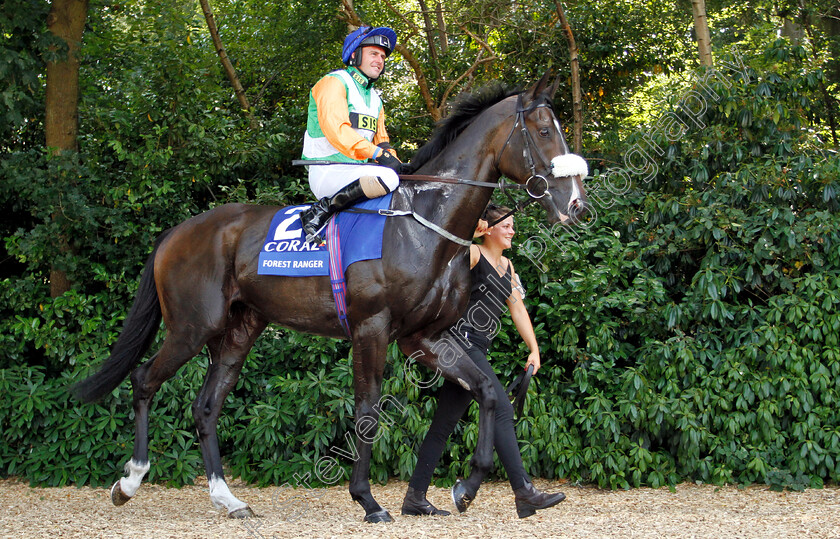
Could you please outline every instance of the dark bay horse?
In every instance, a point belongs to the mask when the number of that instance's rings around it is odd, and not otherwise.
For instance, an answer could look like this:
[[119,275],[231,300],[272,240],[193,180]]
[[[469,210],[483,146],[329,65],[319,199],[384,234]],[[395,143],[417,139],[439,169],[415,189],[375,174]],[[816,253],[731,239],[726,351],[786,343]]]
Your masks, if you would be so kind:
[[[158,388],[206,345],[212,360],[193,409],[213,505],[234,517],[253,516],[249,506],[232,495],[225,482],[215,427],[224,399],[236,383],[248,351],[269,322],[296,330],[336,338],[346,338],[336,313],[329,277],[282,277],[257,275],[258,256],[277,207],[231,204],[202,213],[161,234],[147,262],[136,297],[111,355],[96,373],[75,385],[72,392],[82,401],[91,402],[111,392],[130,372],[136,428],[133,456],[125,467],[127,474],[110,489],[113,502],[119,506],[134,496],[150,466],[148,458],[148,410]],[[388,343],[396,340],[403,353],[470,390],[480,405],[478,442],[464,488],[473,496],[493,462],[493,419],[496,398],[487,378],[465,355],[447,359],[446,331],[465,309],[469,294],[469,248],[445,238],[409,217],[390,217],[385,224],[382,259],[356,262],[347,269],[348,320],[351,327],[358,457],[353,465],[349,488],[352,498],[364,508],[367,522],[390,521],[392,517],[373,499],[368,478],[371,447],[379,417],[378,403]],[[537,195],[550,223],[574,221],[587,209],[582,179],[586,174],[586,162],[569,151],[551,104],[560,79],[549,85],[548,72],[535,86],[521,93],[499,90],[464,98],[411,163],[417,174],[495,183],[504,175],[519,184],[540,184]],[[467,243],[493,191],[486,186],[405,182],[393,196],[392,209],[413,210]],[[167,333],[159,352],[137,368],[157,332],[162,317]]]

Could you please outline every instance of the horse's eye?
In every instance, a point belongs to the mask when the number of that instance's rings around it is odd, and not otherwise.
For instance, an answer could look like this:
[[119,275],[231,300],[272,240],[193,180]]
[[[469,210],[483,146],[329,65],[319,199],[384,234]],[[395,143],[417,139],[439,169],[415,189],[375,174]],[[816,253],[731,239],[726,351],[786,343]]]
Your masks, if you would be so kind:
[[546,128],[543,128],[539,130],[539,135],[544,138],[548,138],[550,134],[550,130]]

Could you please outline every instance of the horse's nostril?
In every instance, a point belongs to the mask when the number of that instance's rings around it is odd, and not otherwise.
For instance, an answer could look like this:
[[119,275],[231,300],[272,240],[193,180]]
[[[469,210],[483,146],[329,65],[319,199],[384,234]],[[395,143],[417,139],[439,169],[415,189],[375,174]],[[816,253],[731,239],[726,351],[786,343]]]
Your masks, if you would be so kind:
[[581,216],[586,213],[588,209],[586,203],[581,198],[577,198],[572,200],[569,205],[570,215],[575,216]]

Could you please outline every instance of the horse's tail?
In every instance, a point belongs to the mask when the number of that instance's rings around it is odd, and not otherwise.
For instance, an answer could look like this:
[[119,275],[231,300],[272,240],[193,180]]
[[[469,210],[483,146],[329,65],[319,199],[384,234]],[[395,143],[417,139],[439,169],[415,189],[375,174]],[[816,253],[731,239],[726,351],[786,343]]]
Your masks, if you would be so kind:
[[159,236],[143,270],[135,299],[125,320],[123,329],[109,356],[96,373],[77,383],[71,389],[72,395],[82,402],[88,403],[96,401],[109,393],[121,383],[141,360],[157,334],[162,316],[154,275],[154,260],[161,241],[170,233],[171,228]]

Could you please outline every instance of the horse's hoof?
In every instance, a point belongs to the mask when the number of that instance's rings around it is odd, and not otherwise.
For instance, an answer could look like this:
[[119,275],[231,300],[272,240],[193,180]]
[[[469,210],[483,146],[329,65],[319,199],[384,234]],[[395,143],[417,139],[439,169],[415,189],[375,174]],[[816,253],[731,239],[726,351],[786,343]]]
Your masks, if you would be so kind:
[[469,493],[462,479],[457,479],[451,490],[451,494],[453,502],[460,513],[465,512],[475,497],[475,493]]
[[245,507],[229,512],[228,515],[229,518],[237,519],[256,518],[256,516],[249,506],[245,506]]
[[110,493],[112,502],[115,506],[119,506],[123,505],[131,499],[131,497],[126,495],[121,489],[119,479],[111,488]]
[[388,512],[388,511],[383,509],[383,510],[368,514],[364,518],[365,522],[372,523],[388,522],[392,522],[394,520]]

